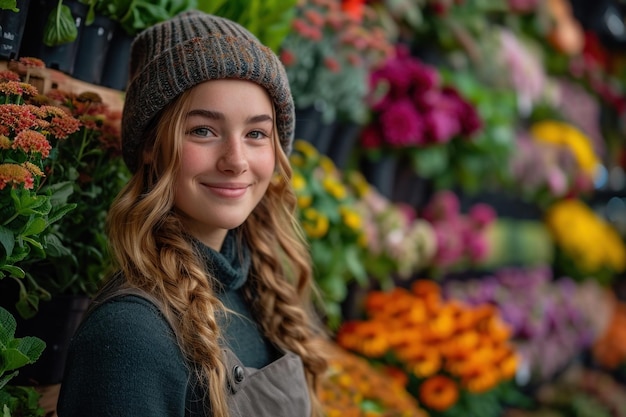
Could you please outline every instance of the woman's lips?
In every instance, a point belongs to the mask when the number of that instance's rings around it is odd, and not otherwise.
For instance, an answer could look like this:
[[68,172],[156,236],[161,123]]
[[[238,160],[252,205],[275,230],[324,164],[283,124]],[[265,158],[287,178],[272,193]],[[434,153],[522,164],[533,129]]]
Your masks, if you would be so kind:
[[206,187],[214,194],[220,197],[227,198],[238,198],[244,195],[248,188],[249,184],[205,184]]

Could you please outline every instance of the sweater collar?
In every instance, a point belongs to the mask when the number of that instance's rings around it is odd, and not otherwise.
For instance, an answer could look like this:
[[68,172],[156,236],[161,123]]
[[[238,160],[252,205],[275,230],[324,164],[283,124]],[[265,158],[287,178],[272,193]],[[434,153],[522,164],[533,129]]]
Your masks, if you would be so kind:
[[223,291],[235,290],[241,288],[246,281],[250,267],[251,261],[249,249],[245,244],[239,244],[235,230],[230,230],[227,234],[221,249],[219,252],[211,248],[196,240],[195,244],[205,262],[207,269],[220,285],[218,290]]

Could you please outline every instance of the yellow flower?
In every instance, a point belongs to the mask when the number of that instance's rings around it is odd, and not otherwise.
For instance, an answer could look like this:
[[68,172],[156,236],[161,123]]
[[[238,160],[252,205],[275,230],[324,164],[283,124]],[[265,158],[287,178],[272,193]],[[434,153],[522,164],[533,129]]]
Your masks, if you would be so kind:
[[536,140],[563,146],[568,147],[571,151],[581,169],[591,176],[595,176],[596,170],[599,162],[591,143],[590,139],[579,130],[569,124],[556,121],[544,121],[534,124],[531,128],[531,133]]
[[306,187],[307,183],[306,179],[300,174],[294,172],[294,173],[291,180],[293,189],[297,192],[302,190]]
[[299,208],[302,209],[306,208],[310,206],[313,200],[312,196],[310,195],[298,195],[297,198],[297,203]]
[[299,168],[304,166],[305,164],[305,159],[299,154],[295,154],[295,153],[290,156],[290,162],[293,167],[295,167]]
[[309,159],[315,157],[316,157],[320,154],[315,147],[310,143],[306,141],[302,140],[296,140],[294,143],[294,150],[295,150],[303,154],[305,158]]
[[341,206],[339,209],[343,222],[346,225],[351,229],[357,231],[361,230],[362,224],[362,220],[360,215],[354,210],[346,206]]
[[304,210],[303,213],[304,221],[302,226],[305,231],[309,237],[314,239],[324,237],[328,231],[329,225],[329,219],[317,210],[313,208],[309,207]]
[[344,199],[347,195],[347,191],[344,185],[336,179],[332,177],[327,176],[322,180],[322,184],[325,190],[334,197],[338,200]]
[[348,173],[347,179],[350,184],[354,189],[358,197],[362,197],[366,195],[370,191],[371,187],[361,172],[353,170]]
[[[593,273],[604,267],[608,267],[614,271],[619,272],[626,270],[626,246],[617,232],[611,225],[597,215],[593,210],[580,200],[568,199],[557,203],[550,207],[546,214],[546,223],[555,241],[562,249],[584,273]],[[593,245],[588,244],[593,241]]]
[[333,161],[328,157],[324,155],[323,154],[320,158],[319,165],[322,169],[327,175],[331,175],[335,174],[337,170],[335,165]]

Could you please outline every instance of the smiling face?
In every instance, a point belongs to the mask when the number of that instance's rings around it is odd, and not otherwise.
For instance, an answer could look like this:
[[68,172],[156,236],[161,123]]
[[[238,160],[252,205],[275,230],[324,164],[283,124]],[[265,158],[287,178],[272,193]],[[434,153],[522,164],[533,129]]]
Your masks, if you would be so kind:
[[184,121],[184,132],[181,157],[181,166],[176,178],[174,205],[181,214],[188,233],[214,249],[219,250],[227,231],[241,225],[247,218],[265,194],[274,173],[275,158],[273,107],[268,93],[258,84],[248,81],[226,79],[209,81],[198,85],[191,90],[189,108]]

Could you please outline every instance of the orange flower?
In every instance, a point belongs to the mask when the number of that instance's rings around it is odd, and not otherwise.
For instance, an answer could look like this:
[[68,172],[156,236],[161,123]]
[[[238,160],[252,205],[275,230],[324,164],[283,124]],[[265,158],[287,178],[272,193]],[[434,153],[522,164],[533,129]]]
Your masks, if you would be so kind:
[[511,379],[515,376],[518,366],[519,362],[519,358],[517,354],[513,350],[509,348],[508,354],[499,362],[499,366],[502,379],[505,380]]
[[482,393],[491,389],[497,385],[500,380],[500,373],[497,367],[491,366],[485,366],[485,364],[475,362],[465,367],[461,376],[462,380],[461,384],[471,392],[476,393]]
[[397,352],[398,356],[405,362],[408,369],[417,376],[422,378],[431,376],[438,372],[441,368],[443,363],[442,355],[436,347],[425,345],[419,345],[415,344],[415,345],[402,349]]
[[436,411],[445,411],[456,403],[459,397],[459,390],[457,384],[452,379],[442,375],[437,375],[424,381],[419,388],[419,399],[422,404]]

